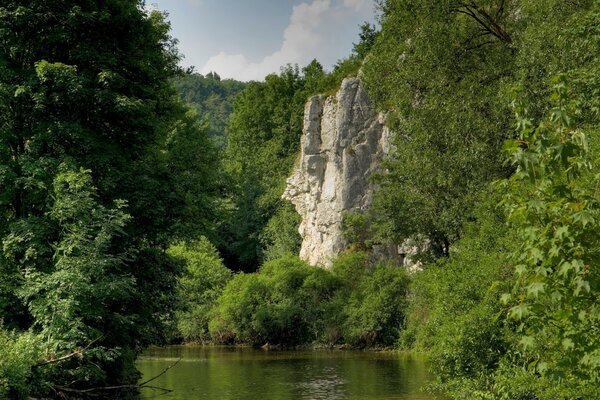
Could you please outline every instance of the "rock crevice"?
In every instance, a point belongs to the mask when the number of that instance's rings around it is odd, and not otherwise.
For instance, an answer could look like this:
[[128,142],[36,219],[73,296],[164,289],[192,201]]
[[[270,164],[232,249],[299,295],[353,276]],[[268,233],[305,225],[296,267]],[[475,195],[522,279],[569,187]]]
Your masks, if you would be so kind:
[[328,267],[336,256],[347,247],[342,231],[342,216],[344,212],[366,210],[371,206],[374,188],[370,177],[379,169],[383,158],[388,152],[390,132],[385,125],[385,116],[375,110],[359,79],[349,78],[343,81],[337,94],[331,97],[315,96],[309,99],[305,107],[304,128],[301,143],[301,154],[292,176],[287,181],[287,186],[283,198],[291,201],[302,218],[299,230],[302,238],[300,257],[313,265]]

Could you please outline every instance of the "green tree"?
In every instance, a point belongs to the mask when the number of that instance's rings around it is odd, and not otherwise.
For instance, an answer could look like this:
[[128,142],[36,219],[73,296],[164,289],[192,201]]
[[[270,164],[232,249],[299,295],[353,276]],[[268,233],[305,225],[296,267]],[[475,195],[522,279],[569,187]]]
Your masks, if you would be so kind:
[[208,326],[211,316],[211,311],[226,284],[232,277],[231,271],[225,267],[216,249],[206,238],[202,237],[199,241],[180,243],[168,248],[168,254],[184,262],[186,266],[185,273],[178,279],[178,298],[181,303],[181,310],[176,314],[178,332],[185,341],[205,342],[210,340]]
[[176,88],[179,93],[182,100],[191,105],[196,110],[199,121],[207,123],[209,135],[215,140],[219,147],[225,146],[226,140],[226,128],[229,117],[233,110],[234,104],[238,94],[243,90],[246,84],[230,79],[222,80],[218,74],[212,72],[204,76],[196,73],[187,73],[183,76],[177,78],[174,82]]
[[[126,265],[134,250],[122,239],[125,235],[124,229],[131,217],[123,212],[125,202],[116,201],[113,209],[108,209],[97,203],[96,190],[93,186],[90,171],[72,171],[65,167],[56,177],[53,184],[54,204],[48,215],[58,228],[59,237],[54,249],[52,269],[42,270],[27,267],[24,272],[24,283],[18,294],[29,307],[34,323],[32,328],[40,333],[46,345],[44,350],[47,358],[57,358],[84,344],[103,342],[104,336],[113,332],[127,332],[136,322],[136,317],[125,306],[134,300],[136,292],[135,279],[127,269]],[[52,372],[59,376],[53,378],[58,381],[67,380],[73,376],[85,376],[90,383],[102,385],[106,378],[106,372],[96,364],[110,362],[121,356],[120,352],[92,345],[88,354],[83,354],[80,360],[68,361]],[[9,255],[15,238],[9,236],[4,243]]]
[[[233,210],[228,220],[221,227],[220,234],[224,242],[219,246],[228,264],[234,268],[249,271],[255,271],[263,258],[263,245],[261,241],[272,242],[276,240],[268,238],[268,232],[262,233],[269,220],[279,212],[279,219],[286,212],[281,197],[285,187],[285,180],[290,173],[298,150],[302,131],[304,106],[306,99],[304,88],[304,79],[297,68],[289,66],[282,69],[280,75],[268,75],[264,82],[250,82],[239,96],[229,122],[224,164],[230,180],[229,194]],[[285,241],[295,247],[296,238]],[[293,246],[289,251],[296,252]]]
[[[382,176],[377,202],[381,216],[379,226],[380,235],[397,240],[420,235],[430,238],[432,250],[438,255],[447,255],[450,244],[459,238],[462,225],[471,218],[476,194],[495,178],[505,176],[500,150],[510,126],[506,120],[508,103],[502,96],[503,81],[514,69],[513,49],[509,41],[498,37],[480,24],[459,1],[402,1],[390,0],[383,3],[382,31],[364,67],[364,77],[369,93],[381,108],[393,110],[389,118],[389,125],[396,134],[394,142],[396,148],[387,165],[389,173]],[[477,12],[493,13],[503,31],[508,30],[513,2],[488,1],[476,7]]]
[[[199,204],[189,197],[206,189],[207,184],[200,188],[185,186],[189,171],[174,162],[183,152],[184,144],[172,145],[178,140],[191,140],[193,130],[199,139],[191,142],[199,152],[211,152],[211,147],[201,148],[207,133],[185,119],[186,108],[179,103],[171,82],[178,73],[178,56],[163,15],[157,12],[147,14],[137,0],[29,2],[4,2],[0,7],[0,226],[1,253],[0,320],[10,327],[44,333],[49,357],[69,348],[89,347],[89,355],[48,369],[54,378],[39,388],[33,380],[29,389],[43,396],[43,392],[61,386],[70,389],[136,382],[134,363],[137,352],[146,345],[162,341],[162,321],[167,319],[174,300],[173,290],[179,267],[164,252],[168,239],[183,232],[185,218],[198,215]],[[203,230],[203,221],[186,230]],[[210,182],[193,175],[191,183]],[[196,157],[198,165],[210,157]],[[182,133],[177,124],[186,125]]]
[[[596,337],[600,331],[600,312],[599,308],[600,278],[596,265],[599,261],[600,243],[599,229],[600,217],[600,204],[596,198],[600,180],[594,158],[589,148],[588,137],[582,130],[571,127],[572,104],[568,102],[564,75],[555,79],[555,106],[549,119],[535,125],[528,119],[522,106],[516,105],[521,131],[518,139],[508,143],[512,161],[517,167],[516,173],[501,186],[507,193],[505,199],[512,224],[522,242],[521,248],[514,255],[515,269],[518,276],[510,316],[524,323],[519,330],[521,334],[520,344],[525,354],[534,359],[529,366],[537,372],[569,380],[578,379],[597,384],[600,380],[600,346]],[[510,295],[505,295],[505,300],[510,301]]]

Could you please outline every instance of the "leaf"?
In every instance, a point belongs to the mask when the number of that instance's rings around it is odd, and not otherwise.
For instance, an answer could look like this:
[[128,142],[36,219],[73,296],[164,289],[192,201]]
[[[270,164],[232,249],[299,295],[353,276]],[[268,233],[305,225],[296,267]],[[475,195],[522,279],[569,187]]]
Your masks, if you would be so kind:
[[518,275],[526,274],[525,273],[527,272],[527,266],[523,264],[520,264],[515,267],[515,270]]
[[579,296],[583,289],[586,293],[589,293],[591,289],[588,281],[584,280],[580,277],[575,278],[575,284],[576,286],[574,292],[574,296]]
[[588,212],[584,211],[581,212],[576,214],[575,213],[574,220],[582,224],[584,228],[589,224],[594,224],[595,220],[593,216]]
[[519,343],[524,349],[525,350],[535,347],[536,342],[534,338],[531,336],[524,336],[520,339]]
[[558,272],[560,273],[558,274],[564,277],[573,269],[572,263],[568,262],[565,261],[560,264]]
[[575,344],[572,339],[568,338],[564,338],[562,341],[562,343],[563,349],[567,351],[572,350],[575,348]]
[[509,317],[519,320],[521,320],[530,314],[530,307],[526,304],[519,304],[518,306],[512,307],[509,313]]
[[567,226],[562,226],[558,228],[557,228],[555,232],[555,237],[559,239],[563,239],[567,236],[569,231],[569,227]]
[[551,257],[558,257],[560,253],[560,249],[558,246],[554,245],[553,244],[548,252],[548,255]]
[[531,295],[536,298],[542,293],[546,292],[545,291],[546,284],[542,282],[533,282],[527,287],[527,291],[528,295]]

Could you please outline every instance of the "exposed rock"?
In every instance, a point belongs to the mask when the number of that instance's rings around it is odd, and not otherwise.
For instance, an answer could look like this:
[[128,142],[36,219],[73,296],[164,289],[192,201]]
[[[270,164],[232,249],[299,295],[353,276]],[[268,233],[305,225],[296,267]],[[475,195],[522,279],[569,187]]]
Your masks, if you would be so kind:
[[364,211],[371,206],[374,189],[370,179],[373,173],[380,167],[383,157],[389,152],[390,140],[390,133],[385,124],[385,115],[376,112],[359,80],[355,78],[344,79],[337,95],[332,97],[314,96],[307,103],[305,108],[304,129],[301,144],[301,155],[293,174],[288,180],[283,198],[289,200],[294,204],[302,219],[299,230],[303,239],[300,253],[300,257],[313,265],[329,267],[333,258],[346,248],[347,244],[342,234],[342,214],[347,211]]

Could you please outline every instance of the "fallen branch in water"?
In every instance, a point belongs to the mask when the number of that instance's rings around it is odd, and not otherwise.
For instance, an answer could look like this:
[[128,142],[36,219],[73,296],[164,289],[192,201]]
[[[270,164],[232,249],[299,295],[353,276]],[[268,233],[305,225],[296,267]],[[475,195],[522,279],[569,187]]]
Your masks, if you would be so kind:
[[138,385],[142,386],[146,385],[151,382],[155,380],[166,373],[169,370],[178,364],[182,359],[182,357],[180,357],[177,361],[166,368],[159,374],[150,379],[145,381]]
[[106,395],[101,392],[124,391],[135,391],[143,389],[149,389],[161,391],[164,394],[172,392],[174,390],[150,385],[148,384],[163,375],[172,368],[176,366],[183,358],[179,358],[176,362],[170,365],[157,375],[139,384],[132,384],[111,386],[90,388],[86,389],[77,389],[66,386],[54,385],[53,388],[56,392],[61,393],[64,398],[69,398],[69,394],[80,396],[95,397],[100,398]]

